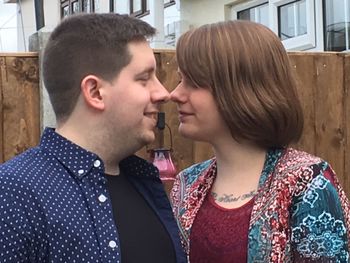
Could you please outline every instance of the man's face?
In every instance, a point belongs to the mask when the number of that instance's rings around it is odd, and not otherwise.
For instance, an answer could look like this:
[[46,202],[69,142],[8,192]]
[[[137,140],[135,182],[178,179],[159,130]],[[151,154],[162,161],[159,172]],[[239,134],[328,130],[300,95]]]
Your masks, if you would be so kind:
[[161,103],[169,100],[169,93],[159,81],[155,75],[156,63],[153,51],[145,40],[137,42],[128,43],[128,48],[132,58],[130,63],[122,69],[117,78],[112,81],[105,97],[107,109],[107,125],[110,129],[109,134],[109,138],[114,138],[117,144],[133,148],[135,151],[147,144],[151,142],[155,139],[154,129],[156,125],[156,117]]

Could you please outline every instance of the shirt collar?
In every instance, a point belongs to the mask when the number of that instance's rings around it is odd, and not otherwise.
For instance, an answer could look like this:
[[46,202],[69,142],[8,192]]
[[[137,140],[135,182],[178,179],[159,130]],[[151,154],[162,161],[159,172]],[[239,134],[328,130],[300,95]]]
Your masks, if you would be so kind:
[[[59,134],[52,128],[45,128],[45,129],[41,138],[40,146],[46,150],[51,154],[71,172],[79,179],[82,179],[93,167],[97,160],[99,161],[101,166],[103,166],[103,161],[95,154],[86,150],[70,141]],[[120,168],[129,175],[133,175],[133,176],[150,178],[159,177],[159,173],[157,168],[149,162],[139,157],[133,155],[126,158],[120,162]]]
[[120,167],[123,172],[125,171],[129,175],[146,178],[152,178],[159,177],[159,172],[157,168],[151,163],[135,155],[133,155],[126,158],[120,162]]
[[71,172],[79,179],[85,176],[91,169],[94,164],[94,161],[99,160],[98,156],[95,154],[86,150],[70,141],[59,134],[55,132],[54,128],[45,128],[45,129],[41,138],[40,146],[46,150],[51,154]]

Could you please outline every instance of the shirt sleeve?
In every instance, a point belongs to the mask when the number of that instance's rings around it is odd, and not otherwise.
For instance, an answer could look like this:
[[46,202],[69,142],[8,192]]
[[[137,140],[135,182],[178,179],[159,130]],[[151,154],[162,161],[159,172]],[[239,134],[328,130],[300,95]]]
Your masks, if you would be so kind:
[[[4,183],[0,179],[0,256],[1,262],[11,263],[30,262],[40,262],[40,258],[37,252],[38,248],[33,234],[35,231],[31,224],[32,219],[41,220],[38,217],[38,208],[30,207],[21,202],[26,195],[22,195],[24,191],[18,191],[18,186]],[[45,228],[44,224],[41,225]],[[36,230],[40,233],[39,229]]]
[[349,215],[344,212],[342,202],[337,188],[335,184],[337,181],[335,173],[327,163],[323,162],[310,167],[311,171],[309,170],[305,172],[305,176],[312,176],[313,178],[307,186],[306,190],[299,193],[293,201],[293,205],[291,217],[291,246],[293,258],[293,262],[315,262],[319,263],[326,262],[349,262],[347,218]]

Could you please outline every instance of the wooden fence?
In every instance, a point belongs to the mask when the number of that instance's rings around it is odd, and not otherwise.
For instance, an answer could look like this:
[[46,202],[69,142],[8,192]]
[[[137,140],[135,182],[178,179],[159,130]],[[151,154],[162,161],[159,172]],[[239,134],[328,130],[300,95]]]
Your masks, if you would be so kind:
[[[289,56],[299,81],[299,90],[305,115],[305,126],[303,136],[295,147],[322,157],[330,163],[336,172],[346,192],[350,196],[350,106],[349,92],[350,86],[350,54],[340,53],[307,53],[291,52]],[[1,118],[0,125],[0,162],[5,161],[26,149],[37,144],[39,140],[40,130],[40,117],[38,59],[36,52],[27,54],[0,54],[0,114]],[[185,168],[192,164],[212,157],[212,151],[209,145],[191,141],[181,137],[177,132],[178,120],[175,103],[168,103],[162,107],[166,114],[166,121],[172,132],[173,151],[172,158],[178,170]],[[171,92],[177,84],[178,79],[176,71],[177,67],[173,51],[163,51],[155,51],[157,62],[157,74],[160,80]],[[161,143],[170,148],[170,135],[166,128],[163,134],[159,135],[156,142],[148,147],[148,149],[155,148]],[[149,155],[145,148],[137,153],[141,156],[149,160]]]
[[5,161],[22,152],[28,148],[34,146],[38,143],[40,134],[40,100],[39,80],[38,57],[38,53],[12,54],[8,54],[0,53],[0,162]]

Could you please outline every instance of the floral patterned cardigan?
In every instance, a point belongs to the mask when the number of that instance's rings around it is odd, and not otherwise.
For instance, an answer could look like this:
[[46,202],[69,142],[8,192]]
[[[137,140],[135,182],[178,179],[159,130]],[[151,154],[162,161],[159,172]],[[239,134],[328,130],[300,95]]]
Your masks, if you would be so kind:
[[[349,245],[350,209],[348,200],[329,164],[319,158],[298,150],[289,148],[285,149],[272,149],[268,151],[261,177],[251,216],[248,237],[248,262],[282,262],[319,262],[349,262]],[[216,174],[216,159],[214,158],[189,167],[178,174],[171,195],[173,206],[173,211],[177,220],[185,251],[189,254],[191,228],[196,215],[205,197],[209,193]]]

